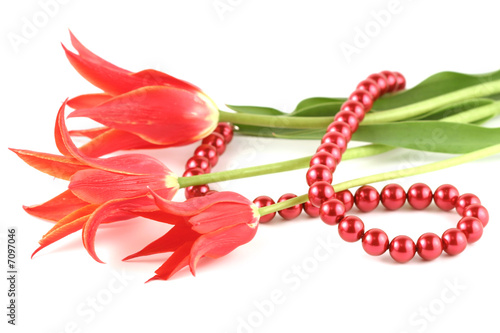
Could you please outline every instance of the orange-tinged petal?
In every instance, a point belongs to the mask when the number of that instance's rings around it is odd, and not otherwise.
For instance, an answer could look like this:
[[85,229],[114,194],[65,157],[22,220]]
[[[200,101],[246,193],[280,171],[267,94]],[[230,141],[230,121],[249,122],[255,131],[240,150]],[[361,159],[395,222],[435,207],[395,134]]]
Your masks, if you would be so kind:
[[[87,129],[81,130],[70,130],[69,133],[70,136],[81,136],[86,137],[92,139],[105,133],[112,130],[107,127],[98,127],[96,128]],[[82,150],[81,147],[78,149]]]
[[30,206],[23,206],[24,210],[31,215],[41,218],[53,221],[57,221],[63,218],[67,215],[74,211],[87,205],[88,203],[75,196],[69,189],[59,195],[42,204]]
[[167,280],[173,275],[181,269],[189,264],[190,260],[190,250],[193,242],[187,242],[177,249],[168,259],[168,260],[155,271],[156,275],[147,281],[148,282],[155,280]]
[[96,106],[114,97],[112,95],[104,93],[96,93],[94,94],[86,94],[78,96],[68,100],[68,106],[74,109],[83,108],[88,108]]
[[123,261],[132,259],[138,257],[151,255],[160,253],[173,252],[179,248],[186,242],[192,242],[196,240],[200,235],[189,228],[185,226],[181,225],[174,225],[166,234],[149,244],[141,250],[124,258]]
[[96,107],[76,110],[69,115],[69,117],[88,117],[106,126],[136,134],[148,142],[159,145],[171,145],[185,144],[197,141],[210,133],[217,126],[218,116],[218,110],[215,104],[203,93],[163,86],[148,86],[118,96]]
[[200,233],[208,233],[220,229],[244,223],[249,224],[256,222],[257,220],[254,215],[254,211],[249,203],[245,204],[221,202],[223,203],[216,203],[209,208],[190,218],[189,222],[192,226],[193,230]]
[[26,163],[36,169],[42,172],[57,178],[68,180],[75,172],[82,170],[90,168],[74,158],[46,153],[37,152],[28,150],[14,149],[8,148],[15,153]]

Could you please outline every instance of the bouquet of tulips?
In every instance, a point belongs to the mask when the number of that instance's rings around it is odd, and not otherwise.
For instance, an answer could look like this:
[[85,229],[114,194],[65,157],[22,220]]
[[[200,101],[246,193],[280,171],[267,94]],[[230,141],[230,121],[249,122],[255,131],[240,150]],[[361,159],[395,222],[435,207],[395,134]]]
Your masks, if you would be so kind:
[[[292,219],[304,212],[330,225],[337,225],[340,237],[349,242],[361,241],[364,250],[371,255],[381,255],[387,251],[395,261],[405,263],[417,254],[425,260],[436,259],[444,250],[449,256],[462,252],[467,244],[479,240],[489,220],[488,212],[476,195],[462,194],[452,185],[444,184],[434,191],[419,182],[406,191],[398,184],[389,184],[379,192],[368,184],[438,170],[492,155],[500,152],[500,129],[480,126],[500,113],[500,71],[481,75],[472,75],[450,72],[437,73],[408,90],[403,74],[393,71],[383,71],[372,74],[360,82],[346,98],[316,97],[302,100],[291,113],[267,107],[227,105],[228,111],[222,111],[201,89],[190,83],[152,69],[131,72],[111,64],[90,51],[71,34],[71,41],[76,53],[62,46],[70,63],[85,79],[100,89],[101,93],[85,94],[65,100],[56,115],[54,137],[59,155],[20,149],[10,149],[33,168],[69,182],[67,190],[42,204],[23,207],[27,213],[55,223],[40,240],[34,253],[71,234],[81,230],[83,244],[91,257],[101,263],[93,245],[100,223],[114,223],[137,217],[141,217],[173,225],[168,232],[123,260],[160,253],[172,253],[151,279],[166,280],[187,265],[194,275],[197,264],[202,257],[219,258],[253,239],[260,223],[268,223],[278,214],[285,219]],[[355,206],[366,213],[381,204],[387,209],[396,210],[407,202],[415,209],[425,209],[433,202],[443,210],[455,209],[460,216],[457,227],[446,230],[441,236],[428,232],[415,241],[403,234],[389,241],[386,233],[379,229],[366,230],[360,217],[346,214]],[[234,170],[211,172],[234,135],[239,135],[318,140],[318,149],[310,156],[282,162]],[[333,175],[340,161],[382,154],[397,147],[424,151],[454,154],[450,159],[407,169],[368,176],[332,185]],[[275,200],[265,195],[250,200],[235,192],[218,192],[210,189],[209,183],[299,169],[306,168],[305,178],[309,188],[308,193],[298,196],[288,193]],[[200,142],[187,164],[183,177],[175,175],[163,162],[146,154],[128,151],[166,148]],[[67,130],[66,117],[87,117],[103,126],[90,129]],[[77,147],[71,139],[77,135],[89,138],[84,145]],[[179,202],[171,200],[180,189],[184,189],[186,201]],[[368,143],[354,148],[347,148],[350,140]],[[73,109],[67,116],[66,108]],[[354,194],[349,190],[358,187]]]

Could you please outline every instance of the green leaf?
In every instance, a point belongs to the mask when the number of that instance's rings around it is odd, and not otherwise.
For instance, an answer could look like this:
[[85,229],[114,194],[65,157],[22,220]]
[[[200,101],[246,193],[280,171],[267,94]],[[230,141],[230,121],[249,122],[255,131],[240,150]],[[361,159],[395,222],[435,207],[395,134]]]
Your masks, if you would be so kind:
[[240,113],[255,114],[276,116],[285,115],[287,114],[283,112],[273,108],[268,107],[252,106],[246,106],[228,105],[226,104],[227,107],[236,112]]
[[339,110],[341,106],[346,99],[344,98],[313,97],[303,100],[297,105],[295,109],[290,115],[291,116],[311,117],[318,116],[334,116]]
[[472,99],[449,105],[445,107],[434,110],[428,113],[415,118],[415,120],[437,120],[461,113],[462,112],[486,105],[494,103],[494,100],[490,99],[482,98],[477,99]]

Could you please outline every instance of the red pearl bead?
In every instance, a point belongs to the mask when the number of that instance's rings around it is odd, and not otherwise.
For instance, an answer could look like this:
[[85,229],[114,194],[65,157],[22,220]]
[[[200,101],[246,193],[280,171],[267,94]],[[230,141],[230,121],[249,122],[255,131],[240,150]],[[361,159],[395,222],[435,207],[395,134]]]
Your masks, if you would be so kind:
[[443,249],[442,242],[439,236],[433,233],[426,233],[421,235],[417,241],[416,246],[417,253],[425,260],[431,260],[435,259],[441,255]]
[[386,208],[390,210],[396,210],[402,207],[406,200],[406,193],[400,185],[396,184],[387,184],[382,190],[380,194],[381,204]]
[[226,144],[230,143],[232,140],[234,131],[233,130],[233,126],[229,123],[219,123],[215,130],[213,131],[223,135]]
[[352,194],[349,190],[345,190],[335,193],[335,198],[342,202],[344,204],[346,211],[346,212],[352,209],[352,208],[354,204],[354,198]]
[[414,257],[416,251],[416,247],[412,239],[405,235],[401,235],[394,238],[391,242],[389,246],[389,252],[391,257],[396,261],[400,263],[406,263]]
[[482,222],[478,219],[474,217],[467,216],[462,218],[457,225],[457,229],[459,229],[465,234],[468,243],[473,243],[479,240],[483,233],[483,226]]
[[334,156],[329,153],[323,151],[317,153],[312,157],[310,162],[310,166],[317,165],[324,165],[328,167],[332,173],[335,171],[337,163],[336,162]]
[[432,190],[426,184],[420,183],[416,183],[410,187],[407,194],[407,198],[410,205],[415,209],[422,210],[429,206],[432,201]]
[[479,204],[473,204],[468,206],[464,209],[463,216],[466,217],[474,217],[480,220],[484,228],[488,224],[489,220],[489,214],[486,208]]
[[368,79],[371,79],[375,81],[379,87],[381,92],[381,96],[382,95],[389,91],[387,90],[388,86],[387,78],[383,74],[379,73],[375,73],[368,76]]
[[395,72],[392,73],[396,76],[397,86],[397,90],[400,91],[405,89],[406,85],[406,80],[404,76],[400,73],[395,71]]
[[327,132],[323,137],[321,143],[332,143],[337,145],[340,149],[343,154],[347,148],[348,143],[346,139],[341,133],[335,132]]
[[187,169],[183,174],[183,177],[189,177],[197,175],[201,175],[205,173],[204,172],[201,168],[189,168],[191,169]]
[[396,76],[393,72],[389,71],[383,71],[380,73],[386,76],[388,85],[387,88],[387,92],[395,92],[398,88],[398,84]]
[[454,208],[456,202],[459,195],[459,191],[453,186],[449,184],[445,184],[440,186],[435,190],[434,195],[434,202],[439,208],[443,210],[448,211]]
[[354,112],[350,111],[343,110],[341,111],[340,111],[335,115],[334,120],[337,121],[344,122],[349,125],[353,133],[358,129],[359,125],[359,122],[363,119],[358,117]]
[[321,144],[318,148],[316,152],[322,152],[322,151],[326,152],[330,154],[334,157],[336,164],[340,163],[342,157],[342,153],[340,148],[335,144],[329,142]]
[[452,228],[445,231],[442,236],[443,245],[443,249],[447,254],[452,255],[456,255],[464,251],[467,245],[467,239],[465,234],[460,229]]
[[[253,200],[253,203],[259,208],[269,206],[273,204],[275,204],[274,200],[268,196],[259,196]],[[275,217],[276,213],[277,212],[275,212],[264,215],[259,218],[259,223],[266,223],[270,221]]]
[[225,138],[222,134],[215,132],[213,132],[202,140],[202,144],[207,144],[212,146],[216,148],[217,152],[219,155],[223,154],[226,148]]
[[364,231],[364,224],[361,219],[356,216],[345,216],[340,222],[338,226],[338,230],[340,237],[344,240],[348,242],[355,242],[359,240],[363,237]]
[[342,134],[346,139],[348,141],[351,139],[352,135],[352,130],[350,126],[347,123],[339,121],[334,121],[328,126],[327,131],[328,132],[337,132]]
[[313,184],[309,187],[308,194],[308,198],[312,205],[316,207],[320,207],[322,203],[330,199],[335,197],[335,192],[331,184],[325,181],[318,181]]
[[[283,209],[278,212],[280,216],[284,218],[285,220],[289,220],[293,219],[297,217],[301,214],[302,208],[302,204],[297,204],[297,205],[284,209]],[[280,202],[297,197],[296,195],[291,193],[288,193],[283,195],[279,198],[278,202]]]
[[344,216],[346,211],[345,212],[345,207],[342,202],[336,199],[331,199],[321,204],[320,211],[320,217],[323,222],[329,225],[334,225],[338,223]]
[[314,165],[309,168],[306,174],[306,180],[308,185],[311,186],[313,183],[321,181],[326,181],[326,182],[331,184],[333,177],[332,178],[332,173],[328,167],[324,165],[321,165],[317,164],[319,165]]
[[468,206],[474,204],[481,204],[481,202],[477,196],[473,194],[469,193],[465,193],[467,194],[460,195],[457,199],[455,205],[456,210],[457,212],[460,216],[464,216],[464,209]]
[[201,168],[205,173],[209,173],[211,171],[211,167],[209,159],[205,157],[201,156],[194,156],[190,158],[189,158],[187,162],[185,167],[186,169],[197,168]]
[[340,111],[349,111],[353,113],[357,116],[358,120],[361,121],[364,119],[366,113],[365,108],[363,104],[357,101],[350,100],[346,100],[342,105],[340,109]]
[[349,100],[357,101],[364,105],[365,111],[365,113],[372,108],[374,100],[373,96],[368,92],[364,90],[361,90],[357,89],[349,96]]
[[368,185],[364,185],[358,189],[355,193],[354,197],[354,201],[358,209],[364,212],[368,212],[374,210],[378,206],[380,197],[378,191],[373,187]]
[[389,247],[389,242],[387,234],[383,231],[379,229],[374,228],[369,230],[363,235],[362,242],[362,246],[366,253],[370,255],[377,256],[381,255],[386,252]]
[[203,144],[201,145],[195,149],[194,155],[196,156],[200,156],[205,157],[209,160],[211,166],[215,166],[217,164],[218,160],[218,154],[216,149],[214,146],[207,144]]
[[310,201],[308,201],[303,204],[303,209],[306,213],[308,215],[311,217],[317,217],[320,215],[320,211],[319,207],[314,206]]
[[210,189],[208,185],[193,185],[195,186],[190,186],[185,188],[185,195],[186,199],[191,199],[189,198],[204,196],[208,191],[209,193]]
[[381,96],[380,95],[380,89],[378,85],[374,80],[370,79],[365,79],[359,83],[356,89],[369,91],[368,92],[374,97],[372,98],[376,99]]

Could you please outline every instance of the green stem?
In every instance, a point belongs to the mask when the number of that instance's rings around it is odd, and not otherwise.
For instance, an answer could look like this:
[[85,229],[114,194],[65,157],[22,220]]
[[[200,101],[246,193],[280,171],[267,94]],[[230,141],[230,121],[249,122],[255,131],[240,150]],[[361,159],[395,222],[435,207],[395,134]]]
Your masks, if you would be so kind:
[[[355,187],[393,179],[402,178],[439,170],[477,160],[483,158],[500,153],[500,144],[489,147],[448,159],[416,167],[381,173],[369,176],[363,177],[333,185],[336,192]],[[259,213],[261,216],[284,209],[306,202],[308,198],[307,194],[295,198],[272,205],[260,208],[259,209]]]
[[[189,186],[213,183],[218,182],[257,176],[268,174],[307,168],[312,156],[305,157],[292,160],[257,166],[212,173],[188,177],[179,177],[178,181],[181,189]],[[389,146],[378,144],[372,144],[365,146],[347,149],[343,155],[342,160],[348,160],[380,154],[395,148]]]
[[[497,80],[465,88],[425,100],[408,105],[388,110],[377,112],[367,114],[363,122],[364,125],[389,122],[398,121],[424,114],[437,108],[443,107],[449,104],[456,103],[468,99],[482,97],[500,93],[500,80]],[[334,117],[297,117],[279,116],[259,115],[255,114],[235,113],[220,111],[220,121],[225,121],[237,124],[279,128],[314,129],[325,129],[332,121]]]

